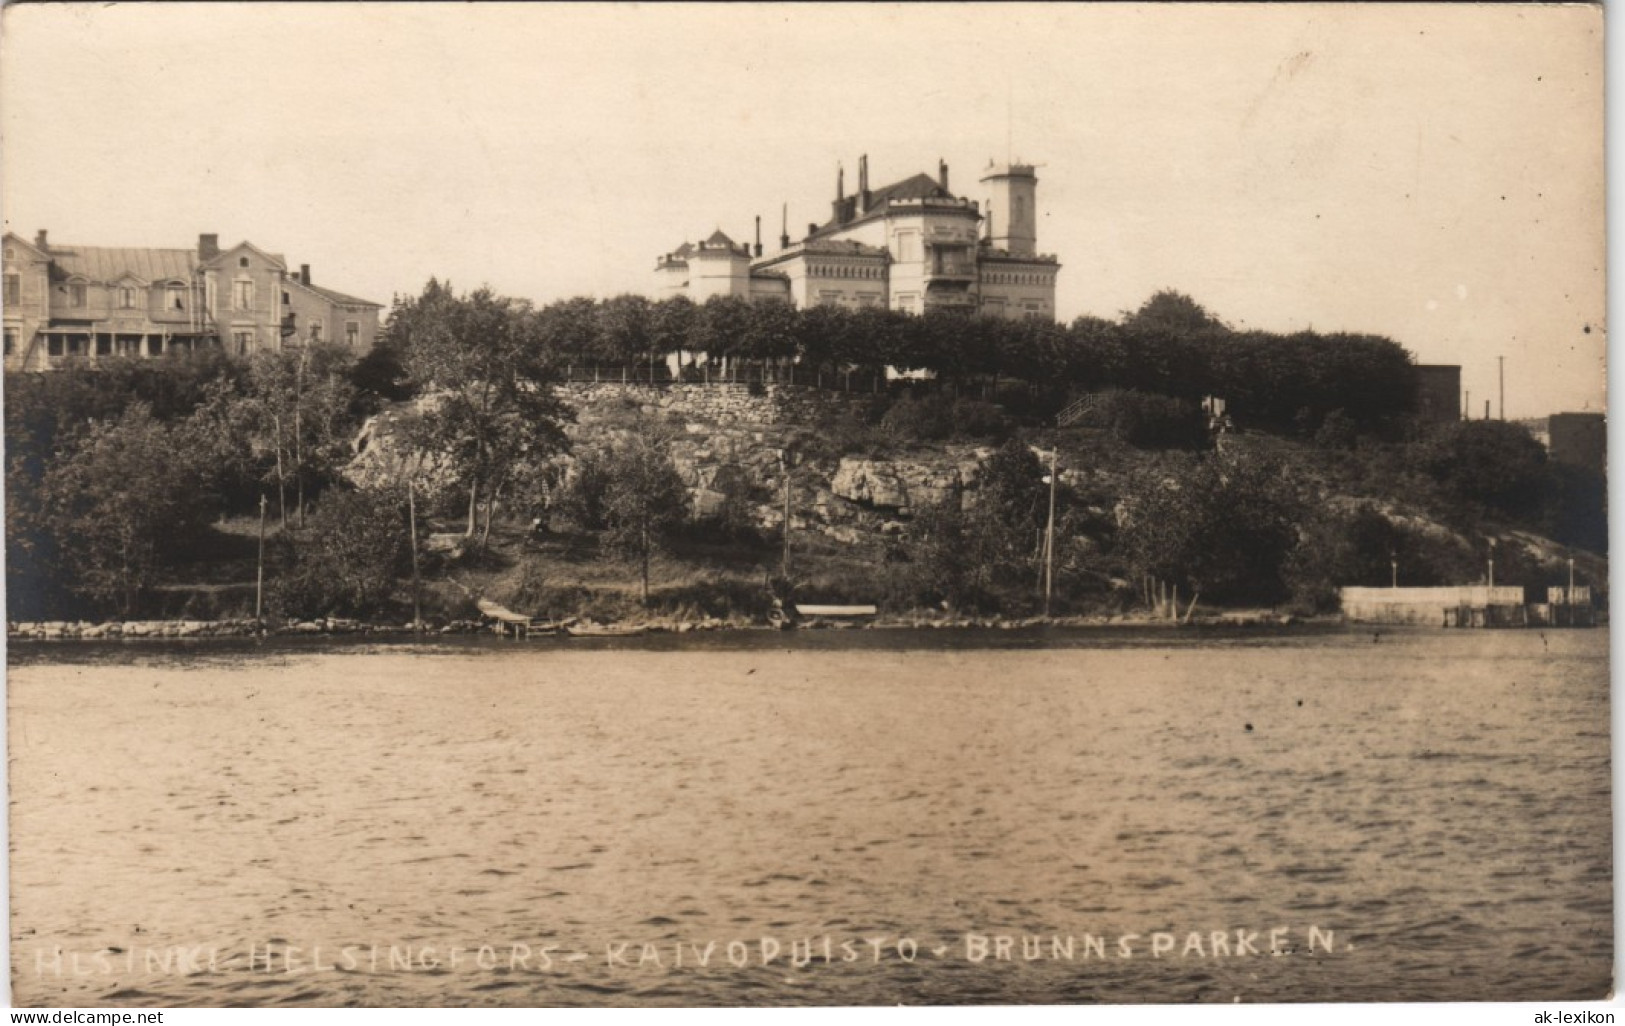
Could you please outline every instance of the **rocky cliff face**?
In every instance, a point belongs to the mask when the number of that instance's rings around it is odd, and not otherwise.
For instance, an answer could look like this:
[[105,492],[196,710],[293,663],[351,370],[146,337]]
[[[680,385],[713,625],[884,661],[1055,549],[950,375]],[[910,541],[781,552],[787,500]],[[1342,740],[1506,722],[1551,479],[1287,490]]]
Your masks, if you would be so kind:
[[[577,411],[577,421],[566,429],[577,452],[606,448],[630,436],[636,424],[655,419],[671,434],[667,452],[690,491],[692,509],[700,517],[715,514],[725,500],[721,478],[731,474],[754,485],[757,500],[751,508],[758,525],[771,531],[782,525],[784,477],[779,453],[791,442],[793,433],[860,397],[777,386],[754,390],[734,385],[678,385],[654,388],[612,382],[567,385],[561,392]],[[842,542],[855,543],[866,533],[893,534],[919,509],[945,502],[973,503],[978,463],[990,450],[966,445],[945,445],[887,458],[855,457],[795,463],[792,469],[792,512],[797,529],[819,531]],[[357,486],[395,484],[411,469],[426,488],[451,482],[448,467],[412,452],[409,427],[423,407],[421,402],[399,404],[368,420],[355,439],[355,456],[345,474]]]
[[966,493],[975,490],[978,464],[989,450],[946,446],[943,451],[895,458],[880,459],[847,457],[840,460],[829,480],[828,489],[834,496],[865,507],[908,515],[921,508],[949,502],[963,502]]

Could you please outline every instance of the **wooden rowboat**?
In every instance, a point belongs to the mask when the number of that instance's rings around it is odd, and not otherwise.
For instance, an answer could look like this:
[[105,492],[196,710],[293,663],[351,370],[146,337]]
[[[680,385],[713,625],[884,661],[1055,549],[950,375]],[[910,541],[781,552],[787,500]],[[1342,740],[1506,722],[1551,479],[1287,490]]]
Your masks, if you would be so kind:
[[837,605],[799,604],[794,607],[798,616],[805,618],[856,619],[876,616],[878,612],[877,606],[871,604],[865,605]]
[[632,625],[601,625],[589,623],[577,623],[564,628],[565,632],[572,637],[623,637],[640,635],[646,632],[647,627]]

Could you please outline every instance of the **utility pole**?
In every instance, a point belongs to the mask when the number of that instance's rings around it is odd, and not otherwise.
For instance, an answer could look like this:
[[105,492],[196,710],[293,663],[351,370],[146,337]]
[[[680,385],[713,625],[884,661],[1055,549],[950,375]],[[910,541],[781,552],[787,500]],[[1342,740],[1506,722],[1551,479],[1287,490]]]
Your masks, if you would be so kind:
[[1058,472],[1057,465],[1057,450],[1051,449],[1050,460],[1048,511],[1044,546],[1045,554],[1044,577],[1044,617],[1049,618],[1051,609],[1054,524]]
[[267,498],[263,493],[260,498],[259,511],[258,554],[256,588],[255,619],[258,624],[262,618],[263,596],[265,523],[267,506]]
[[791,463],[790,452],[787,448],[779,450],[779,454],[784,482],[783,517],[781,576],[788,582],[790,574],[791,497]]
[[1505,421],[1504,391],[1504,356],[1498,356],[1499,406],[1499,419]]
[[415,486],[409,478],[408,485],[410,546],[413,580],[413,601],[414,615],[413,628],[415,634],[421,636],[422,632],[421,601],[421,587],[416,529],[415,506]]

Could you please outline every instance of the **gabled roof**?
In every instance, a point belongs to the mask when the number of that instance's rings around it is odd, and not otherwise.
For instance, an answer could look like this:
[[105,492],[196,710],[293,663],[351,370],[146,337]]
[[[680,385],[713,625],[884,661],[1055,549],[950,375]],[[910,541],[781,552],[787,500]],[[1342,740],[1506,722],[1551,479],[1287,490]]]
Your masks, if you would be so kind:
[[125,276],[133,276],[143,281],[176,279],[189,280],[196,265],[196,253],[192,250],[84,246],[52,243],[48,253],[54,261],[60,277],[78,276],[94,282],[111,282]]
[[207,260],[199,261],[199,266],[213,266],[223,262],[225,258],[235,254],[240,250],[247,249],[269,262],[274,264],[286,270],[287,266],[285,259],[281,254],[275,254],[265,251],[245,240],[229,248],[222,248],[220,252]]
[[289,278],[284,283],[289,286],[306,290],[332,303],[343,305],[354,305],[382,308],[382,304],[359,298],[314,284],[305,284],[296,278]]
[[871,190],[871,210],[893,199],[937,198],[952,198],[950,193],[942,189],[938,181],[923,173],[920,173],[876,190]]
[[942,188],[937,180],[923,172],[870,191],[868,210],[858,215],[857,206],[861,197],[858,193],[842,199],[841,215],[820,226],[809,238],[817,238],[853,225],[883,216],[887,211],[892,201],[932,198],[954,199],[953,195]]
[[710,246],[726,246],[731,248],[737,245],[735,242],[719,228],[709,237],[705,241],[705,245]]
[[32,242],[13,232],[7,231],[2,238],[6,245],[15,244],[23,246],[41,258],[49,258],[49,254]]

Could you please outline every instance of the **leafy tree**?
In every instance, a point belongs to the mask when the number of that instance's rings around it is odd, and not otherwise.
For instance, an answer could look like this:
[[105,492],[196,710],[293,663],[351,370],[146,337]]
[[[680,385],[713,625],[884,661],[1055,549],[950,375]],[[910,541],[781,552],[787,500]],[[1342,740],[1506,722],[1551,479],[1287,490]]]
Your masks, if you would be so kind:
[[1046,469],[1027,445],[1012,439],[981,463],[978,473],[978,487],[968,509],[955,500],[922,511],[912,527],[916,559],[926,593],[964,607],[991,610],[1001,607],[1001,594],[1012,590],[1030,593],[1040,553],[1040,534],[1047,522],[1049,489],[1045,482]]
[[285,529],[288,524],[288,490],[293,488],[297,514],[303,522],[308,489],[320,488],[349,456],[348,445],[355,424],[351,413],[355,394],[350,378],[354,357],[346,347],[332,343],[256,353],[249,368],[246,400],[254,433],[248,443],[264,458],[266,480],[276,484],[279,516]]
[[1228,333],[1229,329],[1215,316],[1189,296],[1172,289],[1165,289],[1157,292],[1135,311],[1124,315],[1123,326],[1131,332],[1150,333],[1192,338],[1205,338]]
[[1097,390],[1126,380],[1127,355],[1120,325],[1104,319],[1084,316],[1077,318],[1068,328],[1063,340],[1065,351],[1065,363],[1061,374],[1076,386],[1086,390]]
[[551,511],[579,529],[594,531],[602,530],[606,527],[604,497],[608,482],[608,469],[597,454],[585,453],[575,457],[563,487],[556,495],[551,505]]
[[56,568],[65,575],[70,590],[104,608],[128,615],[144,591],[155,582],[162,566],[208,525],[209,503],[196,451],[182,431],[159,423],[144,404],[135,404],[115,420],[93,423],[68,441],[67,452],[51,464],[40,484],[39,520],[33,527],[46,526],[55,537]]
[[488,539],[494,509],[522,463],[543,460],[567,448],[562,423],[573,416],[551,388],[557,376],[546,334],[563,330],[571,311],[554,311],[551,329],[524,301],[501,297],[484,288],[464,297],[447,296],[431,282],[409,323],[403,324],[401,339],[413,379],[432,394],[418,423],[418,444],[447,458],[468,494],[467,536],[474,536],[478,510],[485,510],[480,546]]
[[287,615],[365,615],[375,612],[393,594],[398,577],[407,570],[410,558],[409,520],[404,495],[397,489],[352,490],[337,488],[327,491],[317,503],[305,530],[296,538],[292,565],[274,580],[271,601]]
[[1406,565],[1406,584],[1434,583],[1423,579],[1408,536],[1382,514],[1365,506],[1352,511],[1325,509],[1306,515],[1299,542],[1283,566],[1284,577],[1295,602],[1307,612],[1336,609],[1338,588],[1348,586],[1385,586],[1393,583],[1396,561]]
[[[533,356],[556,363],[571,364],[601,362],[606,358],[601,345],[598,305],[589,297],[574,297],[552,303],[534,312],[534,322],[529,326],[533,334],[531,341],[539,349]],[[529,303],[501,298],[501,303],[529,312]],[[483,294],[492,299],[496,299],[487,288],[474,295]],[[466,305],[469,300],[460,301]]]
[[1190,400],[1129,390],[1112,389],[1098,394],[1080,422],[1085,425],[1104,429],[1120,440],[1141,448],[1166,448],[1203,449],[1209,446],[1207,419],[1201,408]]
[[777,300],[752,303],[742,346],[742,353],[749,358],[764,361],[782,361],[795,356],[798,338],[796,329],[798,313],[789,303]]
[[749,333],[753,317],[752,304],[747,300],[734,296],[712,296],[698,308],[690,326],[689,350],[705,354],[709,363],[715,364],[731,356],[742,355],[742,348]]
[[611,551],[635,560],[640,564],[643,602],[648,603],[650,560],[674,527],[685,518],[688,502],[687,490],[661,439],[646,433],[608,451],[602,462],[604,478],[603,515],[607,530],[605,540]]
[[651,353],[651,361],[660,357],[680,353],[689,347],[697,307],[687,296],[679,295],[662,300],[651,307],[649,323],[649,342]]
[[818,370],[836,372],[847,360],[854,347],[849,337],[853,329],[851,314],[843,308],[830,304],[820,304],[801,310],[796,322],[797,348],[803,362]]
[[855,366],[879,374],[888,366],[907,368],[914,367],[906,347],[906,331],[911,315],[878,307],[864,307],[852,313],[848,330],[840,337],[846,351],[835,354],[839,363]]
[[1440,484],[1456,501],[1526,521],[1539,517],[1548,480],[1546,451],[1524,427],[1510,422],[1485,420],[1453,422],[1442,426],[1413,449],[1420,468]]
[[642,359],[653,359],[651,344],[651,304],[644,296],[627,294],[614,297],[599,304],[596,311],[596,334],[595,355],[604,362],[623,364],[633,364]]
[[357,419],[377,412],[385,403],[406,401],[416,395],[408,379],[408,372],[401,352],[394,344],[381,340],[366,354],[356,361],[348,377],[356,395],[351,409]]
[[1117,555],[1133,578],[1146,576],[1183,585],[1189,595],[1201,594],[1218,601],[1276,602],[1287,594],[1282,570],[1297,541],[1302,505],[1296,484],[1273,462],[1261,459],[1231,459],[1216,456],[1200,459],[1171,475],[1158,470],[1145,474],[1125,492],[1117,539]]
[[762,496],[763,488],[746,467],[737,463],[729,463],[718,468],[711,482],[710,489],[721,497],[718,506],[709,518],[711,530],[722,540],[729,541],[752,539],[758,534],[752,508]]

